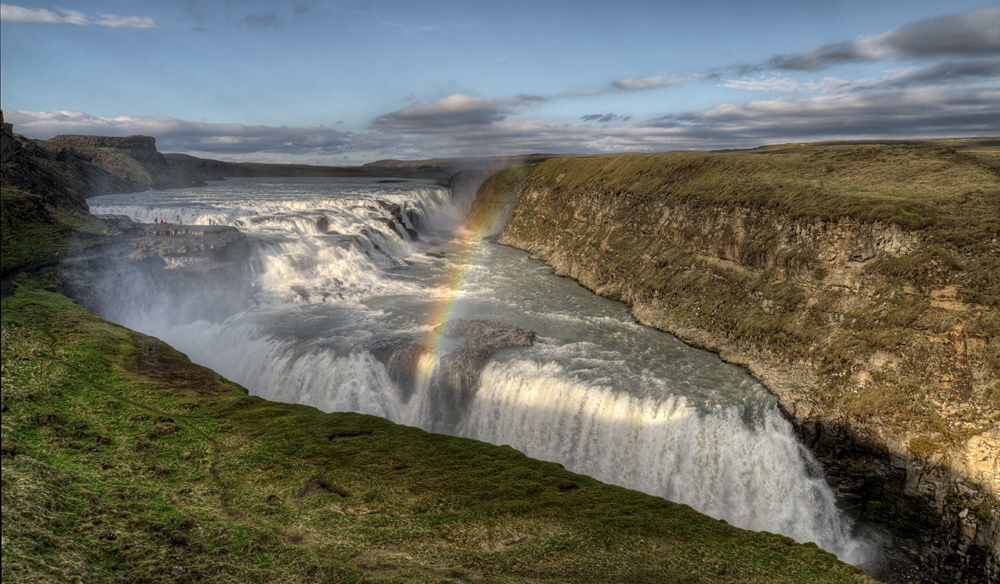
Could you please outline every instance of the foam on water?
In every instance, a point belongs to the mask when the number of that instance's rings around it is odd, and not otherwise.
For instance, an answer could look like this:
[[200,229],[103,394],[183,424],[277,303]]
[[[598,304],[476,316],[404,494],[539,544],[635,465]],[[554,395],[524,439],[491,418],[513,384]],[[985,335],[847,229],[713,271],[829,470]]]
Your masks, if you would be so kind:
[[[481,241],[456,242],[452,237],[472,199],[428,182],[383,184],[371,179],[238,179],[205,188],[89,199],[95,213],[119,214],[150,222],[159,217],[198,224],[234,224],[247,233],[253,255],[255,299],[241,310],[209,319],[154,318],[150,304],[175,305],[183,300],[158,298],[156,290],[141,289],[143,278],[125,278],[118,293],[109,288],[105,314],[138,330],[161,337],[193,358],[268,399],[308,404],[326,411],[357,411],[402,423],[512,446],[534,457],[559,462],[575,472],[677,501],[741,527],[783,533],[801,541],[813,541],[848,561],[863,561],[864,546],[854,539],[811,455],[795,439],[773,396],[741,369],[721,362],[716,355],[686,347],[674,338],[635,324],[623,305],[593,295],[520,252]],[[412,391],[399,388],[369,348],[386,339],[417,337],[428,332],[428,317],[446,299],[449,316],[495,320],[536,331],[536,346],[502,351],[483,371],[474,397],[458,411],[441,412],[432,395],[440,353],[424,354]],[[404,226],[391,226],[392,213],[380,201],[401,206]],[[460,262],[462,279],[453,277]]]

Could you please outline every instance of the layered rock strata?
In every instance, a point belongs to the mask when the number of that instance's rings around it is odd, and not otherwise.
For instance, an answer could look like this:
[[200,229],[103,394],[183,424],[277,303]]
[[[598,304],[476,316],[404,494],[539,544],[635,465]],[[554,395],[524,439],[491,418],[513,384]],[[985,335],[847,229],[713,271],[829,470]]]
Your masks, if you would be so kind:
[[[663,172],[663,161],[626,159],[636,183],[645,180],[658,188],[645,190],[608,179],[615,162],[601,162],[607,170],[594,171],[594,161],[553,161],[500,174],[484,184],[472,217],[510,216],[498,242],[521,248],[597,293],[628,303],[637,319],[746,367],[773,391],[804,442],[819,456],[843,505],[861,526],[890,525],[886,550],[891,567],[875,570],[884,581],[991,582],[1000,577],[1000,472],[998,468],[1000,404],[998,311],[990,296],[990,262],[975,254],[1000,254],[997,236],[975,237],[973,242],[945,241],[931,228],[911,230],[892,222],[797,212],[786,204],[756,205],[727,201],[716,191],[702,195],[680,183],[702,181],[720,164],[718,156],[680,159],[671,175],[652,182],[648,176]],[[762,186],[747,177],[744,184],[766,193],[795,187],[786,183]],[[739,189],[741,184],[721,178],[717,188]],[[996,202],[996,192],[985,193],[986,209]],[[750,171],[728,160],[727,172]],[[920,566],[907,573],[899,565]]]
[[46,141],[38,141],[38,145],[58,157],[74,157],[83,159],[126,182],[128,187],[124,192],[199,186],[204,184],[201,173],[196,173],[186,168],[170,165],[165,157],[157,150],[155,138],[148,136],[111,137],[105,136],[61,135]]

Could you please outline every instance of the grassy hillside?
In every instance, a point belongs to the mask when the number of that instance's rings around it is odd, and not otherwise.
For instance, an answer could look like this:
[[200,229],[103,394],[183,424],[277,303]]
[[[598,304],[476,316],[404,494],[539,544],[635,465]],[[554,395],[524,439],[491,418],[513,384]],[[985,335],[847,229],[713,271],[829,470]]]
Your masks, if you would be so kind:
[[96,243],[106,230],[105,224],[82,209],[74,206],[57,204],[55,195],[36,194],[12,187],[4,181],[0,184],[0,220],[2,227],[0,234],[0,274],[7,274],[13,270],[31,263],[54,259],[58,253],[63,257]]

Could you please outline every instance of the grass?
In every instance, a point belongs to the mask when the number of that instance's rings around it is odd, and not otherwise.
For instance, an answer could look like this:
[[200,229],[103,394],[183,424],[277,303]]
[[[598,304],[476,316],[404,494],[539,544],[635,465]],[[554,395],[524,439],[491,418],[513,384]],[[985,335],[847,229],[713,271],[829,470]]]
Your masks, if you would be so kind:
[[3,457],[3,581],[8,582],[154,582],[206,580],[224,582],[861,582],[867,577],[814,546],[799,545],[782,536],[740,530],[676,504],[568,472],[559,465],[533,460],[510,448],[429,433],[355,413],[325,414],[309,407],[274,403],[246,395],[242,388],[195,364],[160,341],[106,322],[65,297],[45,290],[49,279],[19,276],[17,295],[4,300],[0,329],[2,343]]
[[55,258],[58,252],[64,257],[96,242],[97,237],[105,232],[105,224],[83,210],[49,204],[51,197],[31,193],[11,187],[4,181],[0,186],[0,213],[2,217],[2,228],[0,238],[0,273],[5,274],[24,265]]

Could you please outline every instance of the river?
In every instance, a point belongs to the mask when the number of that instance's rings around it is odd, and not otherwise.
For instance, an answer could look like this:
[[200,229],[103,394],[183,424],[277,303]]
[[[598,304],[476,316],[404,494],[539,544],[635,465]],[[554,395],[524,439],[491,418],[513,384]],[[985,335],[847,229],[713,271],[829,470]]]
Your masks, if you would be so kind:
[[[670,335],[637,324],[623,304],[598,297],[517,250],[491,243],[488,230],[463,224],[473,193],[455,192],[430,181],[326,178],[240,178],[213,183],[207,187],[89,198],[92,213],[126,215],[134,221],[234,225],[246,233],[252,249],[251,271],[245,280],[168,294],[137,274],[110,273],[99,311],[107,318],[169,342],[192,359],[247,387],[251,393],[271,400],[307,404],[328,412],[353,411],[384,417],[395,422],[514,447],[535,458],[558,462],[574,472],[683,503],[736,526],[785,534],[801,542],[812,541],[850,563],[864,562],[869,545],[851,535],[851,524],[839,511],[818,463],[797,440],[770,392],[741,368],[724,363],[714,354],[686,346]],[[438,337],[422,366],[430,373],[407,388],[400,387],[371,349],[394,339],[428,338],[437,324],[453,318],[490,320],[529,329],[537,335],[533,346],[501,350],[485,365],[473,396],[458,409],[438,407],[430,395],[440,358],[463,341]]]

